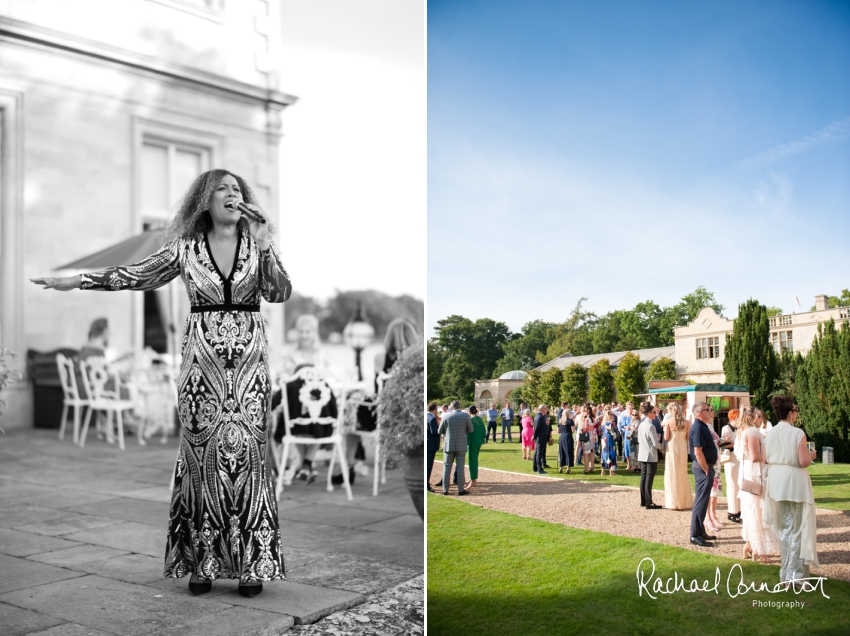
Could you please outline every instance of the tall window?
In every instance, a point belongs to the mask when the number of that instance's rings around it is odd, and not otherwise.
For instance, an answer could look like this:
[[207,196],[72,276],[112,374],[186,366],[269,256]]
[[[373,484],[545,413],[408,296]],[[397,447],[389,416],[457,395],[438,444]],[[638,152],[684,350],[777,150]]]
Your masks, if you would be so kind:
[[157,224],[163,222],[168,216],[195,177],[209,168],[209,149],[152,138],[145,138],[142,148],[141,165],[141,209],[143,223]]
[[696,347],[697,359],[709,359],[720,358],[720,341],[719,337],[709,337],[707,338],[700,338],[696,339]]
[[793,352],[793,331],[782,331],[780,332],[772,332],[770,337],[771,339],[771,343],[776,353],[781,353],[786,350],[792,352]]
[[[141,146],[139,195],[141,219],[144,230],[154,229],[167,220],[176,208],[192,181],[201,173],[209,168],[211,151],[207,148],[152,136],[144,135]],[[172,293],[170,285],[153,291],[144,292],[142,332],[141,340],[144,347],[150,347],[158,353],[168,353],[177,343],[169,336],[172,329],[178,329],[182,318],[188,310],[188,301],[184,291]],[[178,281],[172,284],[183,285]]]

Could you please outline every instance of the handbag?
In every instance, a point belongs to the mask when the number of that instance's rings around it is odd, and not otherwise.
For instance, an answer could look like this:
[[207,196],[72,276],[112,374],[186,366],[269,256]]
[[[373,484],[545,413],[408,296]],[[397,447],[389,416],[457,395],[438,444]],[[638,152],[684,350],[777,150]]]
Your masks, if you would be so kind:
[[589,433],[585,432],[581,432],[580,434],[579,432],[579,442],[584,443],[586,443],[590,441],[590,437]]
[[748,493],[758,496],[761,494],[762,488],[762,484],[746,479],[742,479],[741,490]]

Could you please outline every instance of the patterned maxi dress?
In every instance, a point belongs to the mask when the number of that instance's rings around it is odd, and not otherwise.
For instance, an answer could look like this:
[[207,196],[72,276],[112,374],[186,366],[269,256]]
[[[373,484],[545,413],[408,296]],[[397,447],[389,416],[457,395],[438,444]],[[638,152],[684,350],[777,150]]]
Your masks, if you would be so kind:
[[235,259],[230,276],[224,277],[212,256],[206,235],[177,239],[137,264],[81,275],[82,289],[143,291],[157,288],[181,275],[193,308],[185,323],[182,341],[182,362],[178,381],[181,440],[170,509],[164,576],[178,578],[194,572],[205,578],[237,578],[243,582],[285,579],[275,495],[267,453],[270,383],[265,326],[259,310],[260,296],[269,302],[284,302],[291,294],[291,283],[273,245],[263,253],[249,234],[240,231]]

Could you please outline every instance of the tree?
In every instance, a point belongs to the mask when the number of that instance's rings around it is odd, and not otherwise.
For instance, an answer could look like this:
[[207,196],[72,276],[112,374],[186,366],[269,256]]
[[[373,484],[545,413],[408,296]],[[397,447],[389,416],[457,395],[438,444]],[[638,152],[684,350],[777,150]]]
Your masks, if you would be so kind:
[[663,357],[650,363],[645,374],[645,379],[647,383],[651,380],[662,379],[676,379],[676,373],[675,362],[671,359],[667,357]]
[[674,327],[687,324],[695,319],[700,310],[705,307],[712,307],[720,315],[725,308],[716,301],[713,294],[701,286],[692,293],[685,295],[675,306],[663,308],[651,300],[643,301],[630,310],[614,310],[600,317],[590,312],[583,311],[582,306],[587,299],[581,297],[567,321],[554,326],[551,331],[551,340],[545,354],[536,356],[541,363],[569,352],[576,356],[594,353],[603,353],[669,346],[674,344]]
[[782,309],[777,307],[771,306],[767,308],[767,314],[769,318],[772,317],[780,315],[783,313]]
[[[358,302],[360,302],[366,318],[375,329],[377,337],[383,337],[390,322],[397,318],[405,318],[411,321],[418,333],[424,333],[424,305],[423,301],[407,296],[392,297],[374,290],[362,291],[338,291],[335,297],[331,298],[320,314],[320,333],[323,339],[333,332],[341,333],[351,318]],[[286,317],[287,323],[296,319],[300,314],[290,311],[288,307]]]
[[825,324],[818,326],[818,333],[804,362],[798,369],[796,377],[797,395],[801,421],[809,437],[814,439],[819,449],[826,445],[834,448],[836,462],[850,462],[850,325],[845,322],[840,331],[836,329],[834,319]]
[[541,373],[536,370],[529,370],[526,379],[521,389],[522,401],[526,403],[530,409],[534,409],[540,404],[541,398]]
[[634,401],[634,394],[643,392],[646,386],[643,368],[643,364],[639,356],[629,351],[621,360],[615,373],[614,382],[616,390],[617,400],[623,403],[630,401]]
[[584,355],[593,353],[592,333],[597,317],[591,312],[583,311],[582,306],[588,298],[582,297],[576,304],[569,318],[564,322],[554,326],[551,333],[552,339],[544,355],[538,357],[538,362],[543,363],[569,352],[575,355]]
[[774,389],[778,374],[776,355],[769,341],[770,327],[766,308],[753,298],[739,306],[737,318],[734,323],[732,334],[727,334],[723,368],[728,383],[746,385],[753,396],[753,405],[772,415],[769,402]]
[[540,392],[541,402],[547,405],[551,408],[555,407],[560,401],[561,386],[563,377],[561,369],[556,367],[551,367],[542,373],[540,383]]
[[610,402],[613,400],[614,394],[613,382],[614,378],[610,367],[610,363],[608,359],[603,358],[591,365],[588,371],[588,377],[589,397],[590,401],[596,404]]
[[682,321],[678,325],[685,325],[694,320],[702,308],[707,307],[711,307],[718,315],[722,315],[725,308],[720,304],[716,300],[713,293],[706,290],[705,286],[699,286],[694,292],[685,296],[681,299],[680,303],[675,306]]
[[459,396],[463,399],[472,400],[474,393],[474,382],[479,379],[490,378],[498,360],[503,354],[502,345],[509,340],[510,331],[505,324],[484,318],[474,322],[456,314],[437,322],[435,343],[444,356],[443,369],[440,382],[443,392]]
[[427,395],[429,400],[442,397],[444,393],[441,383],[445,359],[445,355],[439,347],[436,341],[434,339],[427,341]]
[[774,391],[774,395],[788,395],[796,400],[797,394],[796,379],[798,370],[804,363],[804,359],[801,353],[784,350],[777,359],[778,371],[777,382]]
[[565,368],[562,373],[563,377],[562,379],[560,399],[571,404],[583,403],[587,400],[588,388],[588,378],[587,369],[578,363],[573,363]]
[[625,348],[638,348],[635,341],[628,332],[631,324],[636,322],[636,317],[629,311],[616,310],[604,315],[596,321],[591,334],[593,353],[606,353],[623,350]]
[[510,392],[507,397],[507,401],[511,403],[515,411],[517,411],[520,404],[523,400],[522,395],[522,387],[520,386]]
[[525,323],[520,334],[514,334],[512,339],[503,344],[504,356],[498,361],[492,377],[496,378],[504,373],[515,370],[528,370],[538,366],[538,356],[544,355],[552,339],[551,331],[555,324],[537,320]]
[[679,326],[684,326],[692,322],[704,307],[710,307],[719,315],[723,314],[724,306],[717,302],[712,292],[707,291],[704,286],[699,286],[695,291],[684,296],[677,305],[663,310],[663,315],[659,318],[660,327],[659,332],[661,340],[660,346],[670,346],[674,344],[674,327]]

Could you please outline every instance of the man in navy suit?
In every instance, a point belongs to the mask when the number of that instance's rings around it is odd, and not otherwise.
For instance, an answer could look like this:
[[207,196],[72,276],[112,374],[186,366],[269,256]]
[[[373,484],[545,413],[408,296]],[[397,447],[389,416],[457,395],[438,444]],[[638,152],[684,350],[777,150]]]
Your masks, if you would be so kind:
[[533,434],[536,445],[533,466],[533,470],[538,474],[548,474],[544,471],[546,447],[551,433],[551,428],[548,422],[548,409],[546,405],[540,405],[534,424]]
[[706,534],[704,522],[708,507],[711,489],[715,475],[714,466],[717,461],[717,450],[708,426],[713,425],[710,406],[703,401],[694,405],[693,412],[695,419],[689,434],[689,448],[690,454],[693,459],[692,469],[695,479],[695,496],[692,512],[692,517],[690,533],[690,540],[692,544],[708,547],[714,546],[706,541],[717,538]]
[[439,422],[437,416],[437,404],[432,402],[427,405],[427,429],[426,433],[427,437],[427,475],[426,482],[428,491],[433,492],[430,483],[430,478],[436,454],[439,449],[440,440],[439,429]]

